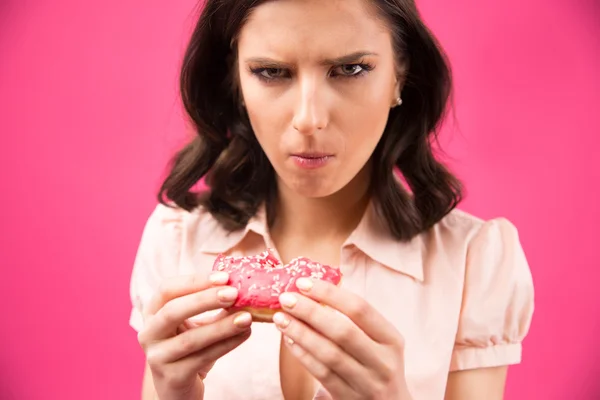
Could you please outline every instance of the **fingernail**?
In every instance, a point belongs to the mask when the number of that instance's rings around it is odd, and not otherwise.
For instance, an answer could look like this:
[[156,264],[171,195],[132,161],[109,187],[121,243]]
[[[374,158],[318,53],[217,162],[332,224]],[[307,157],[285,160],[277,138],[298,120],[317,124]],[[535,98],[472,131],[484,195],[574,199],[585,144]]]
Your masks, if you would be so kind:
[[308,291],[313,287],[313,283],[310,279],[306,278],[299,278],[296,282],[296,287],[301,290],[304,291]]
[[290,293],[284,293],[280,295],[279,300],[280,304],[285,307],[290,308],[294,307],[296,305],[297,301],[297,300],[296,296]]
[[295,344],[294,340],[286,336],[284,342],[285,340],[285,344],[288,344],[286,345],[291,346]]
[[231,287],[227,287],[218,291],[217,296],[221,301],[227,302],[232,301],[236,299],[238,295],[238,290],[235,288]]
[[283,329],[288,328],[286,327],[290,325],[290,320],[285,314],[278,312],[273,316],[273,321],[274,321],[276,325]]
[[225,284],[228,282],[229,278],[229,274],[225,272],[221,271],[213,273],[209,276],[209,281],[213,284]]
[[240,328],[243,328],[248,326],[251,325],[252,321],[252,317],[250,313],[242,313],[240,314],[234,318],[233,323],[235,325]]

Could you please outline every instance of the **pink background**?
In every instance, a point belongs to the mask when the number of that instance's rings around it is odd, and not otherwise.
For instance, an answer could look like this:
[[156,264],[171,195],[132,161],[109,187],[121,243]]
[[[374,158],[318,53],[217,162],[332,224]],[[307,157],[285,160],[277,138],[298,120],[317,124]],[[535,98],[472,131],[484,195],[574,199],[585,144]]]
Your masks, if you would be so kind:
[[[0,399],[137,399],[144,361],[133,330],[128,327],[129,309],[128,288],[131,266],[143,225],[154,204],[154,194],[166,160],[181,141],[184,128],[176,97],[178,63],[193,16],[194,1],[108,0],[103,2],[2,0],[0,4],[0,175],[3,194],[0,205],[0,316]],[[580,400],[600,397],[600,344],[599,252],[600,196],[600,4],[595,0],[419,1],[424,16],[445,45],[456,71],[458,125],[447,128],[444,140],[454,168],[467,183],[470,192],[462,208],[486,218],[503,214],[518,226],[535,278],[537,307],[531,333],[526,342],[523,364],[510,370],[507,399]]]

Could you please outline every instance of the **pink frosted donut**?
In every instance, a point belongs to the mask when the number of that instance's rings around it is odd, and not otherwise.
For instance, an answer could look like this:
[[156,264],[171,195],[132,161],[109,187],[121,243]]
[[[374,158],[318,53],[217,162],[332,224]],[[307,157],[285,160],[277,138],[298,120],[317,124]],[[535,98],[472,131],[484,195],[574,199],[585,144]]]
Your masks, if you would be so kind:
[[298,278],[305,277],[327,281],[335,285],[339,285],[342,275],[338,269],[315,262],[305,257],[299,257],[284,265],[276,258],[271,249],[267,250],[257,255],[240,257],[219,255],[213,266],[213,271],[223,271],[229,274],[228,285],[237,288],[239,292],[238,298],[230,310],[235,311],[245,310],[251,313],[255,322],[272,322],[272,315],[282,308],[278,300],[280,294],[286,292],[298,292],[295,283]]

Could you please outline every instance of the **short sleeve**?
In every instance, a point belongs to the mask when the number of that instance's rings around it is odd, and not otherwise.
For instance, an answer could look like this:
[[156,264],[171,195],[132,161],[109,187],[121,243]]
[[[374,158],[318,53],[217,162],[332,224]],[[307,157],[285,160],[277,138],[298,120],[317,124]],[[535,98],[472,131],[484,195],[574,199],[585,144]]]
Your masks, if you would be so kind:
[[517,229],[507,219],[499,218],[484,222],[468,247],[465,275],[465,281],[461,311],[455,345],[453,352],[450,370],[454,371],[517,364],[521,362],[522,352],[522,343],[529,330],[534,308],[534,292],[531,272],[519,239]]
[[172,208],[160,204],[154,210],[146,222],[134,262],[130,282],[130,295],[132,306],[129,323],[138,333],[143,327],[143,310],[158,288],[162,281],[166,278],[178,274],[182,242],[182,221],[184,210]]

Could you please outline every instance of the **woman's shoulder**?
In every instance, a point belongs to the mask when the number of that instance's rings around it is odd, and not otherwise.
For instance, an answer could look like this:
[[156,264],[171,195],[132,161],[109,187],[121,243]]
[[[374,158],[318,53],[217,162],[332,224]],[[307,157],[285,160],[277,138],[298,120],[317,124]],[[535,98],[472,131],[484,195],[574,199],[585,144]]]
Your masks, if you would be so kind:
[[131,297],[134,307],[131,317],[131,323],[134,328],[139,331],[143,325],[142,312],[143,305],[147,304],[165,279],[193,271],[184,267],[195,253],[199,243],[204,242],[210,235],[215,223],[210,213],[202,208],[188,211],[172,204],[158,204],[149,212],[138,247],[133,266],[130,287]]
[[148,223],[156,226],[157,228],[166,226],[175,225],[185,226],[191,224],[195,225],[200,224],[211,224],[214,220],[211,214],[203,206],[199,206],[190,211],[184,209],[173,203],[158,203],[151,212],[148,219]]
[[216,229],[219,229],[219,224],[209,211],[205,208],[201,206],[189,211],[170,203],[165,204],[159,203],[154,208],[147,219],[144,229],[143,236],[143,242],[159,245],[164,248],[166,244],[173,248],[185,247],[197,243],[202,243],[212,236]]
[[460,209],[455,209],[440,221],[428,232],[424,234],[425,251],[431,255],[440,256],[447,261],[456,274],[463,277],[466,281],[467,286],[481,287],[483,281],[488,281],[491,290],[496,281],[510,282],[526,291],[531,289],[532,282],[531,271],[521,241],[519,232],[515,224],[505,217],[498,217],[483,219]]
[[451,371],[481,368],[499,365],[517,364],[521,361],[522,342],[528,333],[534,312],[535,294],[532,274],[520,241],[517,228],[509,219],[502,217],[483,219],[462,210],[454,210],[443,219],[434,229],[434,235],[441,235],[446,247],[438,260],[449,258],[453,261],[447,264],[451,267],[453,276],[458,279],[445,279],[444,284],[450,281],[459,283],[461,297],[457,331],[450,369]]
[[508,218],[501,216],[485,219],[470,213],[461,209],[456,208],[449,213],[432,228],[431,232],[427,234],[442,238],[442,243],[446,242],[451,243],[462,243],[466,245],[476,244],[477,240],[484,237],[491,241],[491,236],[499,236],[495,239],[503,239],[512,241],[518,240],[519,236],[518,229]]
[[497,269],[512,270],[516,273],[529,275],[529,268],[521,241],[520,234],[515,224],[505,217],[500,216],[486,219],[456,208],[447,215],[429,230],[422,234],[423,252],[436,260],[440,256],[447,261],[449,266],[460,276],[464,276],[465,270],[473,272],[482,269],[489,272]]

